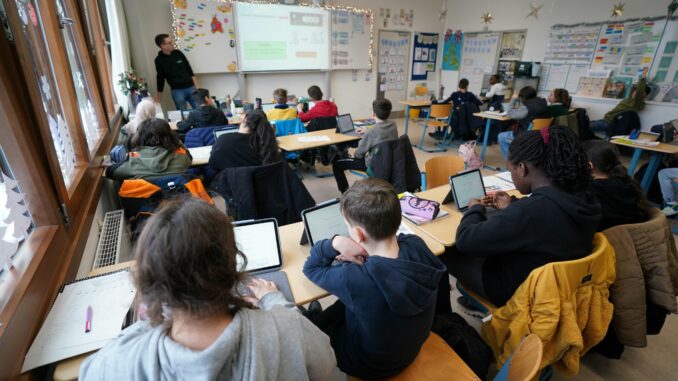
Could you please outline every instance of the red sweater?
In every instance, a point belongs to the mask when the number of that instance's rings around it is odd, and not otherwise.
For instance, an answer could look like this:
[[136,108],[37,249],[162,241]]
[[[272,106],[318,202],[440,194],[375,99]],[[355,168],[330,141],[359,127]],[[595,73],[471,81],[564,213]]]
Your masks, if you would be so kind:
[[338,116],[338,112],[336,104],[330,101],[326,100],[320,100],[322,101],[317,101],[312,109],[305,113],[299,113],[299,117],[304,123],[318,117],[334,117]]

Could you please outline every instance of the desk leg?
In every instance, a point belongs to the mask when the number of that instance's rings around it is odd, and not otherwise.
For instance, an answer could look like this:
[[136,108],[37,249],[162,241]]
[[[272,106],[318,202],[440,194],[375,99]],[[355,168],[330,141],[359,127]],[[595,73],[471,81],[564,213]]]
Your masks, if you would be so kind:
[[404,135],[408,135],[409,122],[410,116],[409,118],[410,112],[410,105],[406,105],[405,114],[405,128]]
[[635,172],[635,170],[639,160],[642,153],[642,149],[640,148],[635,148],[634,151],[632,158],[627,171],[627,174],[632,177]]
[[485,157],[489,135],[491,127],[491,119],[486,119],[486,123],[485,130],[483,137],[483,141],[481,153],[481,160],[485,161]]
[[641,182],[641,187],[647,195],[650,185],[652,181],[655,177],[660,163],[661,163],[662,153],[653,153],[647,167]]

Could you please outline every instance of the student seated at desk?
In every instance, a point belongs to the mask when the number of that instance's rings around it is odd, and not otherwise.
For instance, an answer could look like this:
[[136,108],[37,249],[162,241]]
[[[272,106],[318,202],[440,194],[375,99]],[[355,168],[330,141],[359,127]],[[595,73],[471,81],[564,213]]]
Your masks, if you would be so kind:
[[184,173],[191,164],[192,158],[178,138],[172,131],[166,120],[155,118],[144,121],[139,127],[137,133],[137,145],[131,152],[127,153],[123,146],[116,146],[111,152],[112,165],[106,169],[106,176],[115,180],[123,180],[131,178],[140,179],[151,179],[176,174]]
[[360,133],[364,134],[358,145],[353,158],[335,160],[332,165],[334,175],[339,191],[343,193],[348,189],[348,182],[344,171],[354,169],[352,170],[366,171],[371,164],[371,150],[384,141],[398,139],[398,135],[397,126],[395,122],[388,120],[392,109],[392,104],[388,99],[382,98],[373,101],[372,108],[375,121],[375,125],[369,129],[361,128],[355,129]]
[[272,121],[281,120],[287,120],[296,119],[298,116],[297,111],[294,107],[290,107],[287,103],[287,89],[277,88],[273,93],[273,98],[276,103],[273,109],[266,112],[267,118]]
[[329,338],[291,306],[273,283],[263,280],[254,280],[248,285],[255,297],[244,298],[233,289],[244,277],[235,258],[246,255],[237,249],[231,221],[224,213],[198,199],[176,199],[165,204],[147,221],[136,245],[134,280],[149,319],[137,322],[123,331],[120,336],[106,344],[99,352],[86,359],[80,370],[80,380],[218,380],[258,380],[273,379],[290,380],[330,380],[336,365]]
[[313,119],[320,117],[334,117],[338,116],[338,110],[336,104],[328,100],[323,100],[323,94],[321,90],[318,86],[312,85],[314,86],[309,87],[307,91],[309,96],[316,105],[307,112],[303,112],[303,104],[298,104],[297,109],[300,119],[305,123]]
[[627,174],[627,169],[619,162],[619,153],[614,144],[601,140],[589,140],[582,143],[590,164],[593,177],[590,190],[597,198],[601,205],[602,217],[597,230],[601,231],[618,225],[639,223],[648,221],[652,207],[638,184]]
[[591,121],[589,125],[589,130],[593,133],[599,132],[607,135],[610,126],[616,116],[624,112],[631,111],[639,112],[644,109],[645,103],[645,98],[651,93],[651,89],[647,84],[647,78],[648,68],[643,68],[641,77],[637,83],[632,89],[629,97],[621,101],[611,110],[605,114],[603,119]]
[[196,110],[192,110],[186,119],[177,123],[177,128],[179,132],[186,132],[194,128],[220,126],[227,125],[228,121],[222,110],[214,106],[214,102],[210,96],[208,89],[199,88],[192,95],[195,101],[200,107]]
[[[456,233],[456,244],[441,257],[449,272],[464,285],[498,306],[504,305],[533,270],[550,262],[572,260],[585,257],[591,253],[593,238],[601,217],[600,206],[596,198],[587,193],[591,180],[591,170],[585,153],[576,135],[566,127],[555,126],[538,131],[523,132],[511,143],[507,165],[517,190],[528,197],[513,199],[504,192],[498,192],[481,200],[471,200],[467,211],[462,218]],[[487,214],[487,206],[499,209],[496,213]]]
[[128,136],[125,146],[130,149],[134,148],[137,144],[137,134],[138,127],[145,121],[156,117],[156,103],[150,98],[145,98],[136,107],[134,118],[123,127],[121,131]]
[[500,110],[505,98],[506,87],[502,82],[499,74],[493,74],[489,79],[490,89],[481,99],[488,102],[490,107],[492,107],[496,110]]
[[249,112],[242,120],[238,132],[224,134],[219,137],[213,147],[209,160],[209,166],[215,170],[220,171],[227,168],[264,165],[280,161],[281,157],[273,129],[266,116],[261,110],[256,109]]
[[551,118],[557,118],[561,116],[565,116],[569,114],[570,110],[571,103],[571,99],[567,90],[563,88],[554,88],[550,93],[547,99],[548,104],[545,116]]
[[[452,93],[449,97],[442,101],[433,103],[438,104],[443,104],[452,102],[453,106],[453,113],[451,121],[452,129],[455,133],[458,129],[454,127],[459,123],[459,108],[464,104],[469,102],[474,103],[479,106],[482,105],[482,101],[474,94],[468,90],[469,82],[467,78],[462,78],[458,84],[458,90]],[[439,128],[438,130],[429,134],[429,136],[441,140],[444,136],[444,130]]]
[[[498,134],[498,140],[503,157],[508,159],[509,146],[515,137],[521,132],[527,130],[531,122],[536,118],[541,118],[546,116],[547,110],[547,102],[542,98],[538,97],[536,89],[531,86],[525,86],[519,91],[513,93],[507,112],[506,117],[519,121],[519,127],[514,131],[506,131]],[[521,106],[517,105],[520,100]]]
[[[340,208],[348,228],[350,237],[337,236],[315,243],[304,266],[304,273],[312,281],[337,297],[338,301],[324,311],[306,315],[330,336],[339,367],[343,372],[359,378],[372,379],[395,375],[407,367],[415,358],[429,334],[436,304],[437,286],[445,271],[444,265],[432,253],[421,238],[414,235],[395,236],[402,219],[400,205],[395,189],[384,180],[368,178],[356,182],[342,197]],[[333,265],[334,260],[342,262]]]

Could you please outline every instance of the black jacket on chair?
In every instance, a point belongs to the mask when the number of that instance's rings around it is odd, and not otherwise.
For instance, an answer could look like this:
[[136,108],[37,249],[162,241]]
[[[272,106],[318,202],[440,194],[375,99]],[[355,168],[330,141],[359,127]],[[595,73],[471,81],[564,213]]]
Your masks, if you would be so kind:
[[223,170],[213,182],[214,189],[223,196],[227,203],[232,205],[233,209],[229,211],[233,218],[239,220],[269,218],[276,218],[280,226],[301,221],[301,211],[316,205],[314,200],[302,182],[294,173],[285,162],[281,161],[276,163],[259,166],[228,168]]
[[626,111],[614,116],[613,122],[609,124],[607,132],[607,137],[609,138],[614,136],[623,135],[629,135],[632,131],[636,129],[641,130],[641,123],[637,112],[630,110],[631,111]]
[[480,112],[479,106],[473,102],[465,102],[454,111],[456,114],[456,118],[453,114],[453,129],[456,134],[464,140],[474,140],[474,135],[475,131],[481,130],[483,126],[483,119],[475,116],[472,114]]
[[421,177],[412,146],[407,135],[403,135],[396,140],[391,140],[385,141],[376,146],[372,151],[373,158],[371,172],[373,176],[387,181],[395,187],[399,194],[406,191],[413,192],[421,187]]

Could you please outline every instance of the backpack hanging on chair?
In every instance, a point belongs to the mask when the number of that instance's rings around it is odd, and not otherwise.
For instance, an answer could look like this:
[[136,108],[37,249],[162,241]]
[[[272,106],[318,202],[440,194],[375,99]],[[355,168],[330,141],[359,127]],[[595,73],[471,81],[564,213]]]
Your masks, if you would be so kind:
[[463,158],[465,165],[465,170],[479,169],[483,168],[483,161],[475,150],[476,144],[476,140],[472,140],[466,142],[459,147],[459,155]]

